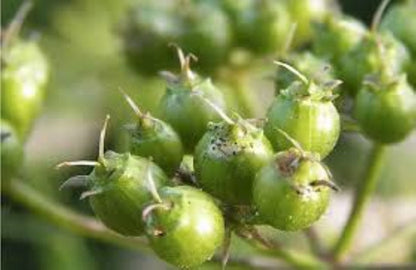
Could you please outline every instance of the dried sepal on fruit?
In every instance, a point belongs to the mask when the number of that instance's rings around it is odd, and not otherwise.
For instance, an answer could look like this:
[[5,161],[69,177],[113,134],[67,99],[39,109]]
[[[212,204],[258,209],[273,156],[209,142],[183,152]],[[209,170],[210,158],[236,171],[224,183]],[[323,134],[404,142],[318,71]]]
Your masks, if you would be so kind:
[[386,11],[386,13],[381,22],[380,26],[381,30],[385,30],[390,31],[399,39],[411,50],[413,54],[416,54],[416,2],[413,0],[409,0],[407,1],[403,1],[394,5]]
[[164,170],[168,175],[172,176],[179,167],[184,154],[182,143],[178,135],[169,124],[152,116],[149,112],[146,113],[142,112],[132,99],[127,94],[122,91],[122,93],[129,105],[136,115],[136,120],[134,124],[130,124],[126,127],[129,133],[129,149],[131,154],[150,158]]
[[416,95],[413,88],[409,84],[407,80],[407,76],[403,74],[399,76],[391,76],[380,74],[368,75],[363,84],[356,97],[355,102],[354,114],[362,130],[367,137],[380,143],[387,144],[399,142],[406,138],[416,126]]
[[212,82],[210,78],[204,78],[193,72],[190,68],[190,64],[191,60],[196,58],[192,54],[184,55],[181,49],[177,47],[178,54],[181,66],[181,72],[178,76],[167,71],[160,73],[167,82],[167,87],[166,92],[160,103],[161,118],[170,124],[180,136],[185,148],[186,152],[193,152],[195,146],[205,132],[208,122],[212,121],[216,121],[220,119],[216,111],[202,100],[199,95],[195,95],[195,93],[202,93],[204,97],[220,108],[225,109],[226,105],[222,93]]
[[291,138],[285,132],[281,131],[282,135],[286,137],[296,146],[285,151],[277,153],[272,161],[267,165],[257,174],[253,190],[254,201],[259,213],[261,219],[272,226],[280,230],[289,231],[295,231],[307,228],[320,218],[327,208],[329,201],[331,189],[338,190],[338,188],[332,181],[332,177],[328,168],[312,153],[304,151],[295,140]]
[[143,212],[143,219],[146,225],[146,235],[149,240],[151,247],[159,257],[176,266],[182,268],[196,267],[212,257],[218,247],[222,244],[224,236],[224,220],[220,210],[211,196],[200,190],[189,186],[178,186],[174,187],[163,187],[158,190],[159,200],[148,206]]
[[264,135],[262,129],[257,127],[248,119],[243,119],[238,116],[233,120],[219,110],[220,115],[223,117],[223,121],[218,123],[210,123],[207,131],[196,147],[194,157],[194,165],[196,177],[198,182],[204,190],[228,204],[249,205],[252,203],[252,185],[255,175],[260,168],[269,161],[272,156],[272,148],[269,142]]
[[157,189],[162,186],[168,184],[168,179],[162,170],[155,164],[149,160],[129,153],[119,154],[112,151],[104,152],[104,142],[106,127],[109,119],[108,115],[100,135],[99,157],[97,161],[80,161],[64,162],[58,165],[58,167],[74,166],[90,166],[94,168],[90,175],[73,177],[63,184],[63,187],[80,186],[84,186],[89,189],[81,194],[81,199],[88,198],[91,206],[97,217],[109,228],[121,234],[132,236],[140,235],[144,233],[144,224],[141,217],[141,213],[152,199],[154,187],[149,186],[149,178],[153,179],[151,182]]
[[312,80],[308,80],[305,76],[291,66],[277,61],[276,63],[286,68],[297,76],[299,80],[293,82],[287,89],[280,91],[280,93],[274,100],[268,110],[267,117],[267,121],[264,129],[266,137],[269,139],[276,151],[281,151],[291,148],[291,143],[277,130],[282,129],[302,145],[305,150],[319,154],[322,159],[328,155],[334,147],[340,134],[340,117],[332,101],[337,97],[333,91],[341,82],[337,80],[329,81],[325,83],[318,85]]
[[378,29],[382,15],[389,1],[390,0],[385,0],[380,5],[374,16],[371,29],[358,44],[342,57],[339,64],[339,73],[351,95],[355,96],[360,88],[363,81],[366,75],[378,72],[385,66],[387,66],[393,74],[397,75],[406,71],[410,62],[410,55],[408,50],[403,43],[389,32],[379,32]]

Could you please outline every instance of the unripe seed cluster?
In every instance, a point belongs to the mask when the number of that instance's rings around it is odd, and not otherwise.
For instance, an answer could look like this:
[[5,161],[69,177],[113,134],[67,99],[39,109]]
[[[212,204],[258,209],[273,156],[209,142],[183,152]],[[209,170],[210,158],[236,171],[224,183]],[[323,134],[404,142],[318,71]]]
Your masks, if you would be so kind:
[[[340,112],[345,112],[344,100],[354,99],[354,114],[363,132],[370,138],[381,143],[393,143],[404,139],[414,127],[415,103],[414,93],[404,74],[410,56],[403,44],[392,34],[377,31],[381,10],[375,16],[375,25],[371,31],[354,19],[339,15],[323,14],[314,27],[305,32],[305,25],[300,24],[302,35],[297,36],[286,29],[285,38],[291,35],[297,37],[292,41],[288,41],[282,51],[281,59],[290,63],[276,62],[279,67],[275,77],[276,97],[268,109],[266,119],[245,119],[234,112],[231,117],[221,90],[211,80],[191,70],[190,65],[195,56],[191,54],[187,55],[175,44],[181,67],[179,75],[164,71],[160,73],[168,85],[159,105],[161,120],[148,113],[143,113],[127,95],[122,93],[138,118],[135,124],[129,126],[131,154],[101,154],[92,174],[87,177],[91,190],[86,192],[95,213],[109,228],[126,235],[146,235],[152,248],[159,257],[172,264],[182,268],[194,267],[211,258],[220,245],[228,243],[226,233],[229,229],[266,224],[283,231],[295,231],[308,228],[324,214],[329,204],[331,192],[338,190],[327,167],[322,161],[335,147],[341,132]],[[235,25],[248,25],[240,15],[250,11],[258,22],[266,23],[259,19],[269,1],[260,1],[249,9],[225,0],[225,9]],[[276,50],[283,45],[267,38],[260,38],[244,43],[247,33],[238,33],[237,38],[255,52]],[[290,47],[307,38],[313,36],[313,51],[288,53]],[[282,25],[277,25],[275,30],[263,24],[258,34],[282,36]],[[211,30],[197,27],[194,34],[209,44],[206,34]],[[394,131],[387,132],[383,130],[384,123],[394,127]],[[198,243],[198,247],[190,251],[188,246],[189,242]],[[346,81],[340,92],[338,76]],[[185,166],[181,161],[188,163],[193,154],[193,166]],[[276,18],[276,24],[281,24],[284,18]],[[102,139],[99,153],[104,153]],[[340,96],[341,102],[333,103]],[[195,24],[200,23],[194,16]],[[204,55],[201,61],[207,61]]]
[[[324,214],[329,204],[331,191],[339,190],[323,160],[335,147],[341,132],[341,113],[351,113],[367,138],[383,145],[403,141],[414,129],[416,121],[416,95],[406,76],[414,76],[415,43],[411,36],[415,29],[402,21],[401,14],[415,8],[409,1],[392,8],[378,30],[385,4],[381,5],[370,30],[360,23],[337,12],[329,13],[328,1],[320,0],[322,9],[313,8],[312,1],[261,1],[249,0],[240,5],[235,1],[187,1],[186,7],[178,13],[177,3],[163,7],[150,0],[131,13],[123,31],[126,56],[140,70],[152,71],[170,67],[172,62],[167,44],[173,41],[198,54],[207,71],[214,70],[224,63],[232,47],[240,46],[251,53],[263,55],[279,53],[278,69],[275,76],[275,97],[267,111],[266,119],[247,119],[231,112],[220,87],[209,78],[191,70],[190,64],[196,57],[171,44],[177,50],[181,71],[177,74],[166,71],[159,72],[168,85],[159,105],[159,118],[141,110],[124,91],[119,91],[136,116],[126,128],[130,139],[128,152],[105,151],[104,141],[110,117],[106,118],[100,134],[98,157],[96,161],[86,160],[63,162],[57,166],[89,166],[93,168],[89,175],[79,175],[69,178],[61,187],[84,187],[81,199],[88,199],[95,214],[109,229],[126,236],[146,236],[150,246],[160,258],[180,268],[195,267],[210,259],[221,245],[227,245],[230,230],[259,225],[268,225],[283,231],[298,231],[309,227]],[[16,39],[12,42],[2,39],[2,62],[2,93],[1,148],[3,174],[9,179],[17,173],[16,164],[22,159],[22,146],[41,103],[48,72],[47,64],[36,44]],[[23,86],[27,81],[36,91],[35,99],[29,101],[22,96]],[[289,49],[310,41],[312,50],[293,53]],[[21,69],[29,70],[29,74],[21,78]],[[345,106],[350,100],[354,106]]]

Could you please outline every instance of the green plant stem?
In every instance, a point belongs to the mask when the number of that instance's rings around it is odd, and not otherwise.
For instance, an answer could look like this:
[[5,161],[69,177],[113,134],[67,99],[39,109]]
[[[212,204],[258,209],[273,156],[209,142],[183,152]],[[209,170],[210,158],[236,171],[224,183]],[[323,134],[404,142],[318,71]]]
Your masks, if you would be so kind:
[[118,245],[127,248],[143,251],[147,249],[147,244],[145,239],[136,237],[125,237],[111,231],[94,219],[77,213],[61,205],[57,202],[46,197],[28,185],[17,179],[12,179],[9,184],[4,186],[5,190],[10,197],[36,214],[41,216],[50,222],[58,226],[83,236],[96,239]]
[[329,269],[329,265],[325,262],[316,257],[315,255],[298,251],[285,247],[284,248],[277,244],[273,243],[269,240],[260,235],[256,229],[248,231],[237,231],[236,233],[245,240],[253,246],[262,250],[264,254],[279,258],[283,261],[296,268],[301,269]]
[[333,251],[333,259],[339,262],[348,251],[353,241],[354,236],[357,230],[365,208],[374,190],[381,171],[386,150],[386,146],[378,144],[374,144],[370,154],[370,156],[364,175],[359,187],[356,191],[353,206],[346,224],[338,241]]
[[[82,236],[95,239],[122,247],[143,252],[149,251],[146,239],[139,237],[125,237],[113,232],[94,219],[75,212],[53,200],[45,197],[44,195],[19,179],[12,179],[7,185],[3,183],[3,191],[7,193],[11,199],[25,207],[34,213],[42,217],[51,223],[62,228]],[[256,267],[260,264],[269,268],[274,269],[279,265],[275,258],[278,257],[292,265],[299,267],[315,267],[322,266],[321,262],[312,255],[306,254],[292,250],[283,249],[278,251],[267,251],[260,255],[251,256],[246,258],[235,258],[231,257],[228,262],[232,265],[237,265],[251,268]],[[216,263],[221,263],[221,258],[216,255],[213,259]]]
[[398,247],[402,247],[401,243],[416,236],[416,218],[408,224],[401,226],[394,231],[390,234],[376,243],[366,248],[362,251],[357,253],[352,259],[354,263],[365,263],[374,262],[382,256],[386,252],[395,252],[394,248]]

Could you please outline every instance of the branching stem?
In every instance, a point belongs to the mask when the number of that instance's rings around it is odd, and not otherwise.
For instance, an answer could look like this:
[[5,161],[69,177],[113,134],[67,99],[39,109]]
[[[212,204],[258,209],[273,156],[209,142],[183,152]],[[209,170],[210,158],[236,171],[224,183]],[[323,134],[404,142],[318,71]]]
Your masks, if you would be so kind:
[[365,208],[376,186],[377,181],[381,172],[385,154],[386,146],[378,144],[375,144],[372,149],[366,170],[360,183],[361,185],[356,191],[353,206],[346,224],[337,243],[336,244],[333,251],[333,256],[334,260],[338,261],[342,259],[344,255],[348,252],[350,248],[357,230]]

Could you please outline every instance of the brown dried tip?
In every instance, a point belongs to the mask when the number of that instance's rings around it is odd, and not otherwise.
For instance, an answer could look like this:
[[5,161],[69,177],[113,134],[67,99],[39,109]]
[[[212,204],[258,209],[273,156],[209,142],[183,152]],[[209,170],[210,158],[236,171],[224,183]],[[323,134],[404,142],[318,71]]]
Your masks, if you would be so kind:
[[276,165],[283,176],[287,177],[292,175],[296,169],[301,158],[298,153],[297,153],[293,151],[288,151],[282,155],[278,157],[278,158],[275,162]]
[[340,191],[339,187],[330,181],[326,180],[316,180],[310,183],[310,185],[314,187],[320,186],[324,186],[328,187],[337,192]]

